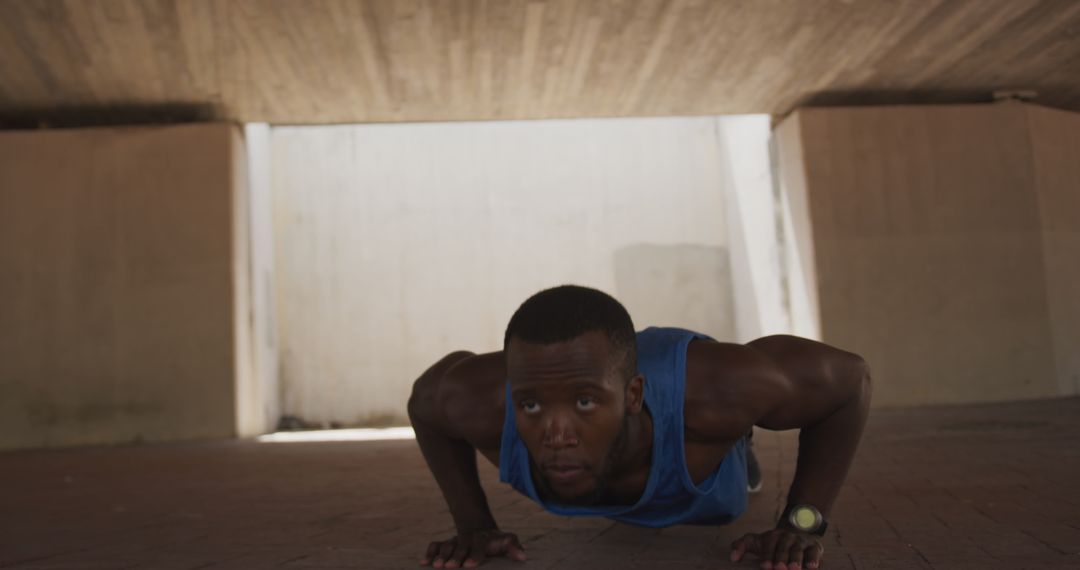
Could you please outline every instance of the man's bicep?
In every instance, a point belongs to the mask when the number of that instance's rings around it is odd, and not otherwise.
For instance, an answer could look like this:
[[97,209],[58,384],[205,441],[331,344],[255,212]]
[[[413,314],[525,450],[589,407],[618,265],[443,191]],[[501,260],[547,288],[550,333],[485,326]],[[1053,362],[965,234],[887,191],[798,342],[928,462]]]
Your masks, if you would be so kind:
[[497,449],[501,440],[502,425],[504,418],[505,383],[501,353],[489,353],[475,356],[454,366],[448,371],[440,387],[439,399],[446,421],[447,428],[452,430],[456,436],[467,441],[479,450]]
[[801,429],[817,423],[830,415],[840,404],[833,405],[833,398],[824,397],[823,390],[827,390],[822,384],[807,382],[805,378],[796,380],[789,377],[782,382],[783,388],[773,392],[769,401],[771,405],[763,411],[755,425],[772,430],[780,430]]
[[434,430],[449,436],[454,436],[452,429],[445,412],[445,389],[448,373],[454,366],[475,355],[471,352],[459,351],[450,354],[441,359],[430,367],[414,382],[412,392],[409,399],[407,409],[411,421],[416,429]]
[[765,349],[755,346],[774,361],[776,373],[772,378],[768,409],[764,411],[757,425],[775,430],[800,429],[814,425],[827,418],[859,394],[863,381],[869,378],[865,361],[856,355],[813,341],[792,337],[786,337],[771,344],[763,343]]
[[807,409],[799,403],[799,390],[794,381],[788,376],[779,371],[771,370],[767,372],[755,374],[753,380],[753,390],[750,396],[751,402],[745,407],[753,417],[752,422],[754,426],[777,431],[801,428],[802,417]]
[[691,344],[688,358],[693,365],[694,376],[698,381],[688,385],[686,397],[686,429],[709,439],[729,440],[740,437],[754,425],[774,430],[787,429],[783,408],[793,397],[793,386],[785,372],[778,367],[770,355],[747,346],[724,343],[701,342]]

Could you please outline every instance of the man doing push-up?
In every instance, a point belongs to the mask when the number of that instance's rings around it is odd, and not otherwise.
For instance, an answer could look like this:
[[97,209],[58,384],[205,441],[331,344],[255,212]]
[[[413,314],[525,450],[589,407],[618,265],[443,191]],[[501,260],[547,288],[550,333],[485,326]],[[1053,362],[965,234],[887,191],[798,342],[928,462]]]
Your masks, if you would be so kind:
[[516,536],[498,528],[478,478],[475,451],[499,468],[500,479],[553,513],[570,516],[598,516],[649,527],[689,524],[730,524],[746,509],[748,489],[761,484],[748,440],[754,426],[775,430],[799,429],[799,455],[785,510],[775,528],[743,536],[732,544],[731,560],[740,561],[747,552],[762,558],[762,567],[778,570],[819,567],[823,552],[821,542],[832,507],[851,463],[868,414],[871,386],[867,364],[858,355],[794,336],[768,336],[743,345],[718,342],[695,332],[671,328],[649,328],[636,333],[628,312],[614,299],[598,290],[575,286],[562,286],[540,292],[524,302],[511,319],[505,333],[503,351],[483,354],[456,351],[436,363],[415,382],[408,409],[422,453],[446,500],[456,528],[457,536],[428,545],[420,563],[438,568],[475,567],[494,555],[525,561],[525,553]]

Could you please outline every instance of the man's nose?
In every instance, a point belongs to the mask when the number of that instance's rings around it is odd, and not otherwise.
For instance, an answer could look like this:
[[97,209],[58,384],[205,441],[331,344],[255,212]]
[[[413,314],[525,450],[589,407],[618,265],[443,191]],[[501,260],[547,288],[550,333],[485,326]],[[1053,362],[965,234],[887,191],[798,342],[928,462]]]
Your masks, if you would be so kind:
[[578,445],[579,441],[575,431],[569,418],[564,415],[553,415],[550,419],[545,433],[544,444],[549,447],[554,448],[572,447]]

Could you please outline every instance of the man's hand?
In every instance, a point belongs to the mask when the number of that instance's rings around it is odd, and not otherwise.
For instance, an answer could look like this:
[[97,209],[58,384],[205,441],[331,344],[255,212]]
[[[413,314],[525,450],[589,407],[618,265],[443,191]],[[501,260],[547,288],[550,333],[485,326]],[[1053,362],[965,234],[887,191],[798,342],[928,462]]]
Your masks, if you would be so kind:
[[525,552],[516,535],[512,533],[504,533],[497,530],[486,530],[456,536],[444,541],[436,541],[429,544],[425,557],[419,562],[424,566],[430,565],[436,568],[472,568],[483,564],[488,557],[503,556],[519,561],[526,560]]
[[767,570],[798,570],[805,568],[813,570],[819,568],[824,551],[818,537],[797,531],[781,528],[757,534],[747,534],[732,543],[731,561],[739,562],[747,552],[762,558],[761,568]]

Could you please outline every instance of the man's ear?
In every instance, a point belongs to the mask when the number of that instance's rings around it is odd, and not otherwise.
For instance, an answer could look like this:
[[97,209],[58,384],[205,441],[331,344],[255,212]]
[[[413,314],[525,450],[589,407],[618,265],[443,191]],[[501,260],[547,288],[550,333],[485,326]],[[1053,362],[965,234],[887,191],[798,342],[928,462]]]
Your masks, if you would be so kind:
[[644,384],[645,380],[643,375],[637,374],[628,382],[626,390],[626,403],[627,413],[634,414],[640,413],[643,408],[644,400]]

